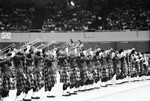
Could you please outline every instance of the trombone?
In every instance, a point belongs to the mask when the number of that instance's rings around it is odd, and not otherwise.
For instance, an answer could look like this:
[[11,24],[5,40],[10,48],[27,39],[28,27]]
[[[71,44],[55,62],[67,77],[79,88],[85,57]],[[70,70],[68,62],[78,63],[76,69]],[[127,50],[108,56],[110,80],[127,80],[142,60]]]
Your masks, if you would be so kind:
[[15,44],[14,43],[9,45],[0,51],[4,52],[3,53],[10,48],[15,47]]
[[35,48],[37,49],[43,49],[55,43],[55,41],[50,42],[52,41],[50,41],[44,44],[40,44],[40,45]]
[[[1,50],[3,59],[9,59],[15,55],[14,50],[10,50],[10,49],[15,47],[16,46],[13,42],[13,44],[11,44]],[[11,54],[10,55],[10,53],[11,53]],[[7,55],[8,55],[8,56],[7,57]]]
[[26,44],[29,45],[33,45],[40,41],[39,37],[38,39],[32,41]]
[[28,46],[26,45],[32,46],[33,46],[39,42],[41,40],[39,38],[37,39],[25,44],[25,45],[21,46],[21,48],[22,50],[26,48]]
[[50,51],[54,51],[56,49],[62,49],[67,47],[70,46],[69,42],[66,42],[61,45],[57,47],[56,47]]

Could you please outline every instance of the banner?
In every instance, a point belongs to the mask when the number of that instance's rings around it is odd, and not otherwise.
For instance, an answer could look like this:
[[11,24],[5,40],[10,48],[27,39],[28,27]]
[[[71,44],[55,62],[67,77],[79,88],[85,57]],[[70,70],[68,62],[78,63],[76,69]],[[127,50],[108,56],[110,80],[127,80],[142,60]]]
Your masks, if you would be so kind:
[[11,38],[11,33],[9,32],[2,32],[1,34],[1,38],[2,40],[6,39],[10,40]]

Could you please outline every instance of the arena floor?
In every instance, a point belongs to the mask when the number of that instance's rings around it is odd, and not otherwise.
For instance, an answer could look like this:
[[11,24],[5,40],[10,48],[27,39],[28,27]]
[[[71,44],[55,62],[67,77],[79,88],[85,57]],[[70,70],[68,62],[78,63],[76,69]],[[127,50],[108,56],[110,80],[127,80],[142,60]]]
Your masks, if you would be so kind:
[[[58,83],[57,83],[53,89],[53,93],[57,94],[56,95],[56,98],[46,98],[47,93],[43,91],[45,90],[43,88],[39,93],[39,94],[41,97],[41,99],[39,100],[31,100],[34,101],[148,101],[150,98],[150,80],[146,80],[144,81],[132,82],[119,85],[115,85],[106,87],[102,87],[99,89],[91,90],[93,91],[80,92],[76,95],[74,95],[67,97],[63,97],[61,96],[62,92],[62,84]],[[10,94],[10,98],[9,96],[8,101],[13,101],[13,100],[15,96],[16,91],[11,91]],[[32,93],[31,91],[30,93]]]

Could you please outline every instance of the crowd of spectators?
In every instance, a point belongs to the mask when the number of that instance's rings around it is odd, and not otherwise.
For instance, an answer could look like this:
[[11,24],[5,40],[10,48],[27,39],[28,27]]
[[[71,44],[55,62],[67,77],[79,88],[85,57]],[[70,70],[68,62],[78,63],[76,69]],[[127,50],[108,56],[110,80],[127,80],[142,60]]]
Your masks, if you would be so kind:
[[87,8],[83,5],[78,5],[78,3],[77,2],[75,7],[73,6],[70,7],[70,5],[57,5],[54,3],[49,3],[47,7],[47,18],[44,22],[44,23],[42,27],[43,30],[48,31],[70,31],[74,32],[74,31],[76,32],[85,30],[92,29],[92,22],[96,20],[97,12],[98,14],[97,9],[101,9],[101,6],[95,6],[93,10],[92,8],[92,12],[91,9],[84,9]]
[[0,4],[0,31],[26,31],[30,28],[32,27],[32,21],[34,17],[34,14],[35,8],[33,4],[29,4],[17,3],[4,2]]
[[106,30],[132,30],[146,28],[150,27],[150,10],[148,6],[150,5],[150,1],[148,0],[134,0],[136,1],[131,0],[131,1],[126,2],[123,4],[117,7],[116,7],[112,10],[111,11],[106,17],[106,20],[105,18],[102,26],[103,28],[101,29]]
[[[42,29],[46,31],[82,31],[91,29],[100,30],[134,30],[142,28],[146,28],[150,27],[150,10],[148,6],[150,6],[150,4],[149,0],[123,0],[127,2],[125,2],[120,4],[121,5],[116,5],[112,7],[110,7],[111,5],[110,3],[107,8],[104,9],[104,5],[103,4],[98,2],[98,3],[87,4],[86,6],[80,5],[76,5],[75,7],[69,8],[69,9],[64,6],[58,5],[53,4],[55,3],[49,3],[47,7],[47,18],[44,22]],[[94,1],[101,1],[99,0],[91,0]],[[106,14],[101,14],[101,13],[105,13]]]
[[[108,2],[107,6],[104,2],[101,1],[106,1],[104,0],[89,0],[85,3],[78,2],[81,0],[73,0],[75,4],[63,3],[50,2],[47,4],[46,11],[46,18],[43,23],[42,30],[42,31],[59,32],[64,32],[68,31],[73,32],[79,32],[93,29],[96,30],[104,31],[109,30],[113,31],[115,30],[119,31],[126,30],[133,30],[145,28],[150,28],[150,11],[149,7],[150,5],[150,1],[148,0],[123,0],[121,3],[120,0],[106,0],[107,1],[113,1],[111,2],[112,3]],[[35,17],[35,9],[36,9],[33,3],[29,4],[17,3],[7,3],[9,2],[0,4],[0,31],[26,31],[31,28],[33,27],[32,24]]]

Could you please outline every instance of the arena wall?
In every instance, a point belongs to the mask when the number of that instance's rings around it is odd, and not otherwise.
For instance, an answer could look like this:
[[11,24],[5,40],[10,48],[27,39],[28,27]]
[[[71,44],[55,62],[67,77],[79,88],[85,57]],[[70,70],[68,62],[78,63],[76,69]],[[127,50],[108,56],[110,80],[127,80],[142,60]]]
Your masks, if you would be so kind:
[[[54,41],[54,40],[59,42],[63,42],[68,41],[71,39],[73,39],[75,41],[79,40],[83,41],[86,47],[86,48],[93,47],[93,48],[97,45],[102,48],[104,49],[108,49],[112,47],[113,48],[117,50],[122,48],[125,49],[134,47],[138,50],[142,52],[150,51],[150,32],[148,31],[125,31],[123,32],[82,32],[78,33],[78,32],[57,33],[20,33],[11,33],[11,39],[0,39],[0,43],[1,43],[0,47],[2,47],[6,46],[5,44],[15,43],[18,44],[18,47],[22,45],[22,43],[23,43],[35,40],[35,39],[40,38],[41,40],[41,42]],[[3,36],[1,35],[0,35],[1,38]],[[53,48],[53,47],[54,46],[50,47]]]

